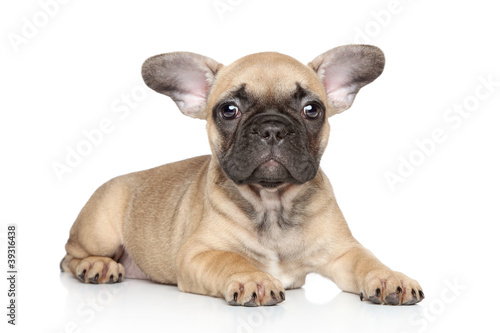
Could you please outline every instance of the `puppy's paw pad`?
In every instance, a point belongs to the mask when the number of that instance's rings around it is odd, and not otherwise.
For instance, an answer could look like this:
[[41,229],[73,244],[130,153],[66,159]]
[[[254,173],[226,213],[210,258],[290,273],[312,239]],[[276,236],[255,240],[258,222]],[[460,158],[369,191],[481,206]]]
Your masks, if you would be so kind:
[[240,305],[252,307],[259,306],[270,306],[278,304],[285,300],[285,292],[281,282],[270,275],[262,272],[257,272],[255,273],[249,273],[235,274],[231,276],[230,280],[227,284],[225,296],[227,302],[231,305]]
[[417,303],[421,301],[425,298],[425,296],[422,290],[418,290],[418,294],[417,291],[414,289],[412,289],[411,292],[411,297],[406,297],[404,302],[401,304],[406,305],[412,305]]
[[110,258],[104,257],[89,257],[82,259],[73,259],[74,271],[75,276],[82,282],[94,284],[113,283],[120,282],[123,280],[124,270],[123,266]]
[[423,291],[418,282],[399,272],[388,270],[374,270],[376,271],[369,272],[365,278],[362,291],[359,296],[361,300],[367,299],[376,304],[397,305],[411,305],[420,302],[424,297]]
[[93,284],[97,284],[99,283],[98,281],[99,277],[99,273],[98,272],[95,276],[91,277],[88,278],[88,281]]

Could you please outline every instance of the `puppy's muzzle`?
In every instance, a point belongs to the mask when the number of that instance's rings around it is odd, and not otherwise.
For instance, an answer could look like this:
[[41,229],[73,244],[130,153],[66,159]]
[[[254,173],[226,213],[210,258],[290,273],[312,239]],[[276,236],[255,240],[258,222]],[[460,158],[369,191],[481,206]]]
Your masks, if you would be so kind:
[[278,145],[295,133],[292,123],[284,116],[276,114],[270,115],[265,114],[256,116],[250,127],[250,133],[254,135],[258,135],[260,138],[262,143],[266,145]]
[[259,184],[265,187],[275,187],[285,183],[301,184],[314,178],[317,171],[317,163],[308,148],[307,134],[304,125],[297,119],[290,115],[279,113],[275,111],[267,111],[253,115],[247,119],[237,133],[235,142],[229,153],[220,157],[222,167],[228,176],[237,184]]

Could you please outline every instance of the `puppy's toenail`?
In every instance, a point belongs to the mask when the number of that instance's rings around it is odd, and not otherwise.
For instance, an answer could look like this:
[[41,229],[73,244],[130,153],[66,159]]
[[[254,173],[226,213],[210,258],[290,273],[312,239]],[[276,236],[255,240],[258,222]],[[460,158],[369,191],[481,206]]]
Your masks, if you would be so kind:
[[377,288],[376,291],[376,296],[379,297],[381,296],[381,292],[380,288]]
[[363,301],[364,295],[362,291],[359,296],[361,301]]
[[78,276],[79,280],[83,282],[85,282],[85,278],[86,270],[85,270],[79,275]]
[[98,272],[94,277],[90,278],[89,277],[89,282],[95,284],[99,283],[98,282],[99,274]]

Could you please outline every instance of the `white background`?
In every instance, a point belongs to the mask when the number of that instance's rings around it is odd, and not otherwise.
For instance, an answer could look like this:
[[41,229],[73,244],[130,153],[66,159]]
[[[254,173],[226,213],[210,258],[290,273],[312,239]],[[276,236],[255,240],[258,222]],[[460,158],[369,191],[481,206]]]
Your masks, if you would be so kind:
[[[44,10],[37,0],[4,2],[0,5],[1,39],[0,137],[2,157],[0,177],[1,270],[6,272],[6,225],[13,223],[18,225],[18,325],[13,329],[6,323],[7,287],[5,277],[0,285],[1,326],[20,332],[127,332],[131,330],[213,332],[311,331],[438,332],[457,330],[491,331],[500,310],[497,302],[499,197],[500,56],[498,11],[491,1],[372,0],[368,1],[304,1],[220,0],[231,8],[221,14],[214,8],[215,1],[72,1]],[[356,295],[342,293],[334,284],[316,276],[309,278],[304,288],[288,292],[286,302],[273,308],[255,309],[228,307],[222,300],[177,292],[177,288],[130,280],[114,286],[84,285],[58,270],[70,227],[79,211],[96,187],[115,176],[202,154],[209,154],[204,122],[182,116],[170,99],[143,88],[140,70],[143,61],[150,56],[169,51],[189,51],[203,54],[227,64],[246,54],[262,51],[279,51],[306,63],[331,47],[358,42],[378,45],[386,54],[386,69],[380,78],[360,92],[351,109],[330,119],[332,128],[329,146],[321,164],[332,182],[341,207],[356,238],[390,266],[420,281],[427,297],[421,304],[409,307],[378,306],[360,301]],[[52,166],[55,162],[66,164],[68,149],[75,149],[86,140],[83,132],[96,129],[105,118],[112,122],[112,129],[68,172],[59,179]],[[392,190],[386,179],[387,172],[404,175]],[[429,140],[435,130],[443,132],[445,139],[430,145]],[[461,108],[468,113],[458,119],[452,108]],[[415,167],[400,166],[402,159],[413,160]],[[415,142],[427,142],[426,155]],[[495,82],[486,87],[481,80]]]

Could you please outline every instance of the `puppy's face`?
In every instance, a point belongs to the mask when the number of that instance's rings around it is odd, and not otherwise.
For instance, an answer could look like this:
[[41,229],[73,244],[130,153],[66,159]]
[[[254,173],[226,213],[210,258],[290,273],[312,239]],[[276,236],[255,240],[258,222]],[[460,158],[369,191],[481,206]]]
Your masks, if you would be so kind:
[[327,119],[328,105],[325,89],[315,72],[310,68],[287,56],[275,53],[260,53],[245,57],[228,66],[221,69],[209,94],[207,106],[207,127],[212,148],[227,176],[237,184],[257,184],[269,188],[276,187],[285,183],[296,183],[301,184],[313,179],[317,173],[321,156],[328,141],[329,127]]
[[237,184],[257,184],[267,188],[274,188],[286,183],[301,184],[313,179],[318,171],[320,159],[328,142],[329,128],[327,118],[350,107],[359,89],[379,76],[384,68],[384,55],[378,48],[366,45],[348,45],[330,50],[317,57],[307,66],[290,57],[277,53],[260,53],[247,56],[226,67],[211,59],[197,54],[181,52],[164,54],[150,58],[143,65],[143,78],[149,87],[172,98],[183,113],[192,117],[206,119],[208,134],[212,151],[226,175]]

